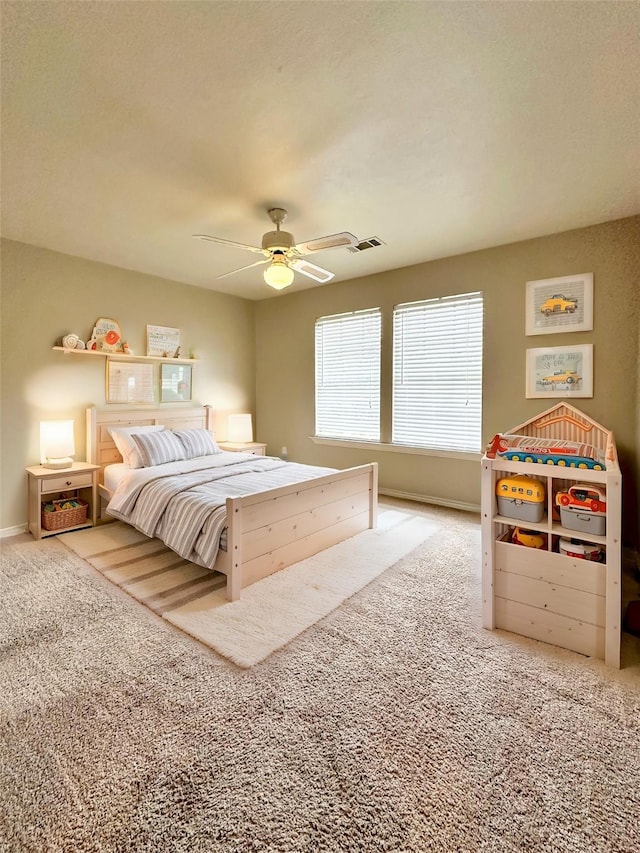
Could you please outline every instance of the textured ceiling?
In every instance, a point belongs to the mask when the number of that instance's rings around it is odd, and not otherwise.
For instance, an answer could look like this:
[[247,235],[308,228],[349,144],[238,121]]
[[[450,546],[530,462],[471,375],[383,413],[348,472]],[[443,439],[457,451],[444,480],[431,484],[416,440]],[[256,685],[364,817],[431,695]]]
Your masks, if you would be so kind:
[[[5,2],[2,11],[2,232],[4,237],[252,299],[271,297],[259,267],[218,280],[216,276],[257,260],[248,252],[191,239],[193,233],[205,233],[255,245],[272,226],[265,209],[280,205],[290,212],[285,226],[300,241],[341,231],[382,239],[387,245],[358,254],[336,248],[308,258],[336,273],[336,281],[631,215],[640,211],[640,4],[633,2],[305,2],[54,2]],[[319,286],[297,273],[293,289]]]

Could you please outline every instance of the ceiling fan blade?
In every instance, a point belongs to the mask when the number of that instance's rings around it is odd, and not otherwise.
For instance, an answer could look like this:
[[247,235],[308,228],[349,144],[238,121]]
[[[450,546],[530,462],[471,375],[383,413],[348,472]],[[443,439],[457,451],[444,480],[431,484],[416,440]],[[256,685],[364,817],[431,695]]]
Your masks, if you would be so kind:
[[250,251],[263,254],[264,253],[262,248],[252,246],[217,237],[206,235],[200,235],[191,235],[196,239],[204,240]]
[[358,243],[358,239],[352,234],[348,232],[341,232],[336,234],[310,240],[296,245],[295,248],[300,254],[306,254],[320,251],[326,249],[341,247],[354,246]]
[[251,264],[233,270],[224,274],[216,276],[218,279],[226,277],[247,269],[261,265],[269,263],[270,259],[264,259],[266,260],[257,261]]
[[330,272],[303,259],[295,259],[288,264],[297,271],[321,283],[325,283],[331,280],[335,274]]

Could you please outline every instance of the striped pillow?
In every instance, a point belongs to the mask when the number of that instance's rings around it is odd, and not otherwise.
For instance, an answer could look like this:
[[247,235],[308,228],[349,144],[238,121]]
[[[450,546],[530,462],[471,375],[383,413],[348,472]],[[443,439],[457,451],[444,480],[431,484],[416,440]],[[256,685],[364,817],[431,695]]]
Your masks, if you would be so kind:
[[183,446],[171,430],[164,430],[160,432],[145,434],[135,434],[131,436],[136,443],[144,467],[151,467],[185,459],[185,451]]
[[188,459],[215,454],[219,454],[221,452],[211,432],[205,429],[192,429],[175,433],[184,448],[185,458]]
[[137,426],[117,427],[107,428],[110,434],[127,467],[138,469],[144,467],[137,446],[131,437],[135,434],[157,432],[165,430],[165,425],[135,425]]

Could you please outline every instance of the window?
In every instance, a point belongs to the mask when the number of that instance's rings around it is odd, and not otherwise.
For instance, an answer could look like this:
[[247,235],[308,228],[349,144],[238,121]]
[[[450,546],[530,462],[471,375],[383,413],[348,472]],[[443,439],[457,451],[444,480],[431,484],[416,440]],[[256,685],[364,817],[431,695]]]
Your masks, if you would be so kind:
[[316,419],[315,432],[318,437],[380,441],[380,364],[381,342],[381,314],[379,308],[345,314],[322,317],[317,320],[315,327],[316,384],[315,391]]
[[480,292],[397,305],[393,317],[393,386],[392,443],[443,450],[479,452],[481,448],[482,354],[483,300]]

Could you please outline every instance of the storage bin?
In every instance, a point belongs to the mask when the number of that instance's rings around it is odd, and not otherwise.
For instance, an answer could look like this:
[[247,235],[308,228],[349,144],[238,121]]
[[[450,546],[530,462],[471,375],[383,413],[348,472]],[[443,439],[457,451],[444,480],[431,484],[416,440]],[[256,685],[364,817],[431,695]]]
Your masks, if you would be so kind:
[[[61,530],[82,524],[87,520],[88,503],[82,499],[74,498],[73,501],[79,505],[66,510],[48,511],[41,510],[41,526],[48,531]],[[47,502],[56,505],[62,505],[68,502],[69,498]]]
[[559,550],[561,554],[574,558],[587,560],[597,562],[604,562],[605,558],[605,550],[603,546],[591,543],[586,543],[576,539],[565,539],[561,538],[559,542]]
[[516,475],[499,479],[496,484],[496,491],[498,510],[501,515],[530,522],[540,522],[544,516],[545,496],[545,485],[540,481],[525,475]]
[[570,486],[567,491],[559,491],[555,497],[555,505],[560,508],[560,518],[563,527],[580,532],[604,536],[606,529],[606,515],[607,509],[605,489],[601,486],[596,484],[577,483]]
[[606,529],[606,518],[604,514],[593,513],[585,510],[577,510],[571,507],[565,507],[561,506],[560,509],[561,522],[562,526],[568,529],[596,535],[605,535]]

